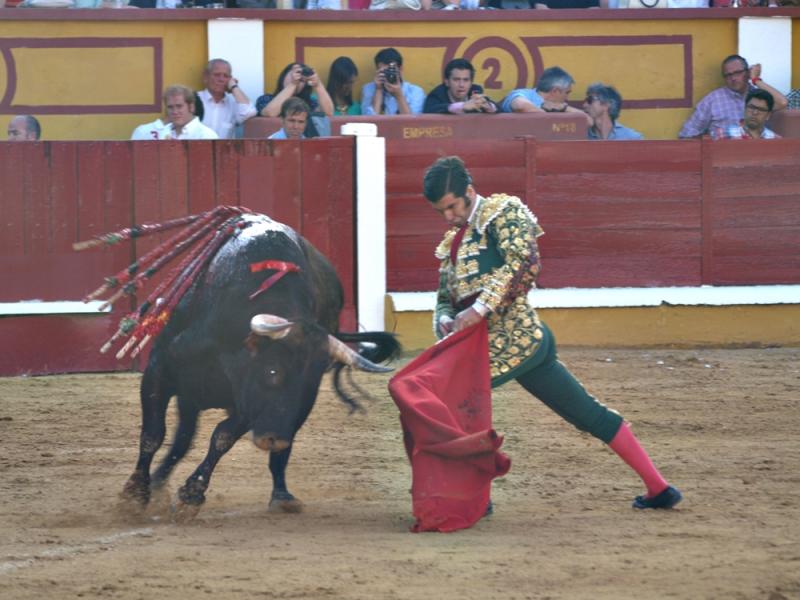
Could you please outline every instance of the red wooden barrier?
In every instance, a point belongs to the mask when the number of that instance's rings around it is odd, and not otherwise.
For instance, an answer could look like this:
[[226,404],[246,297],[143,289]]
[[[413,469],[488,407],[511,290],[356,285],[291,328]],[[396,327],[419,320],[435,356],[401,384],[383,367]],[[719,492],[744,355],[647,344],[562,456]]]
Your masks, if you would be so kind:
[[423,171],[440,155],[459,154],[473,173],[479,193],[504,192],[522,197],[538,217],[546,233],[540,240],[543,259],[542,287],[678,286],[712,284],[799,283],[800,275],[800,140],[779,140],[767,142],[652,141],[636,142],[548,141],[520,138],[502,141],[474,140],[467,144],[456,140],[419,141],[390,139],[387,143],[388,290],[396,291],[429,291],[436,287],[438,264],[432,253],[446,227],[420,194]]
[[[155,222],[204,211],[218,204],[240,205],[269,215],[295,228],[330,258],[340,274],[347,295],[342,328],[356,328],[355,289],[355,245],[353,207],[353,138],[331,138],[304,142],[236,141],[200,142],[62,142],[0,144],[0,279],[0,302],[79,300],[101,284],[103,277],[116,273],[161,241],[158,236],[78,253],[72,250],[72,243],[138,223]],[[99,354],[97,350],[116,330],[120,317],[132,309],[130,302],[119,302],[112,315],[0,316],[0,375],[129,369],[133,364]]]

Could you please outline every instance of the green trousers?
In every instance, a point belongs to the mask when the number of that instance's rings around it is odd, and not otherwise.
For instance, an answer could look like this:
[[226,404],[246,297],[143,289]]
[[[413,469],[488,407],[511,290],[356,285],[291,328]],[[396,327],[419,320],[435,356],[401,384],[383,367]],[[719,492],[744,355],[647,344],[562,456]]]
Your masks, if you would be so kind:
[[607,443],[613,439],[623,422],[622,417],[615,411],[608,408],[587,392],[583,386],[558,358],[555,337],[547,326],[543,324],[543,338],[537,351],[530,363],[531,367],[516,379],[524,388],[565,420],[580,430],[585,431]]

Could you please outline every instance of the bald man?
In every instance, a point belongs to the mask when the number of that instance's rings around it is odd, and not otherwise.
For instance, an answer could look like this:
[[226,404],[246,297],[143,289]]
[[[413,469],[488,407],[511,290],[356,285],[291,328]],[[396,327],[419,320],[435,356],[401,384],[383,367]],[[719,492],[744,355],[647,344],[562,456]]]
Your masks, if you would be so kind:
[[36,141],[40,139],[41,135],[41,127],[37,119],[30,115],[20,115],[12,118],[8,126],[8,141]]

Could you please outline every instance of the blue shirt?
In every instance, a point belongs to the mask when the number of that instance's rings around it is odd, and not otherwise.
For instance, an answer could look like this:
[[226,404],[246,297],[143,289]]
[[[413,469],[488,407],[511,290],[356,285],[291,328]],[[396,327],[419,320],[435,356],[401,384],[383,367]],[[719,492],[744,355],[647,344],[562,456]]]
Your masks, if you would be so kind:
[[[288,139],[286,135],[285,130],[282,128],[277,131],[268,137],[267,139],[273,139],[284,140]],[[304,134],[301,138],[301,139],[305,139],[305,138]]]
[[517,98],[522,98],[534,104],[537,108],[541,108],[544,100],[535,89],[522,88],[513,90],[511,93],[502,100],[500,107],[501,112],[513,112],[511,104]]
[[[425,100],[425,93],[421,87],[403,81],[401,88],[405,99],[412,113],[417,114],[422,113]],[[373,115],[378,114],[372,109],[372,104],[376,90],[376,86],[374,82],[370,82],[365,85],[362,90],[362,97],[361,106],[363,115]],[[383,97],[383,110],[382,114],[389,115],[394,115],[398,114],[398,106],[396,98],[390,94],[384,92]]]
[[[617,123],[615,123],[613,128],[609,134],[607,140],[640,140],[644,139],[643,135],[637,131]],[[601,140],[602,138],[590,127],[587,133],[587,138],[591,140]]]

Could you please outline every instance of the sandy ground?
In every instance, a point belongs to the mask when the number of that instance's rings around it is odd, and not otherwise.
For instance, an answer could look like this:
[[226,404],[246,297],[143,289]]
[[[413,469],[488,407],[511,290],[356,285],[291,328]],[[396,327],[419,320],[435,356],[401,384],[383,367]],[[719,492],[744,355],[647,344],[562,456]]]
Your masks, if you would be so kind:
[[[289,474],[289,487],[305,504],[305,512],[292,515],[266,512],[270,484],[265,455],[245,438],[221,461],[202,510],[193,523],[177,526],[156,509],[150,517],[133,522],[120,517],[115,501],[135,462],[139,418],[137,374],[0,379],[0,597],[5,599],[82,598],[152,598],[491,599],[718,598],[779,600],[800,597],[800,348],[730,350],[630,350],[566,349],[561,355],[590,389],[629,419],[665,475],[683,490],[686,499],[675,511],[633,511],[629,502],[641,490],[636,476],[599,442],[570,428],[511,383],[495,393],[495,424],[507,436],[504,448],[514,461],[510,473],[494,485],[495,514],[471,529],[453,534],[411,534],[410,473],[403,453],[396,409],[385,391],[387,376],[356,376],[379,397],[364,414],[349,416],[325,382],[314,412],[298,436]],[[172,480],[173,491],[200,460],[219,412],[205,413],[197,443]]]

